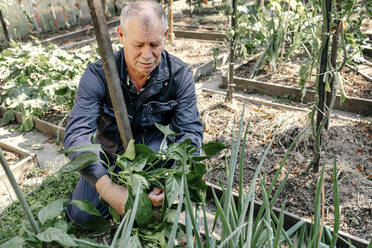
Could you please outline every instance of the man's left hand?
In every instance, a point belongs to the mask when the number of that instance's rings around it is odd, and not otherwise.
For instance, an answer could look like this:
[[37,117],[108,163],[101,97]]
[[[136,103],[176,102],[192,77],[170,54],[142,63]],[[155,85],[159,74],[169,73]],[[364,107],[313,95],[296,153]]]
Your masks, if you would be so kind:
[[150,193],[148,195],[154,207],[158,207],[162,205],[164,198],[164,192],[163,188],[158,187],[154,187]]

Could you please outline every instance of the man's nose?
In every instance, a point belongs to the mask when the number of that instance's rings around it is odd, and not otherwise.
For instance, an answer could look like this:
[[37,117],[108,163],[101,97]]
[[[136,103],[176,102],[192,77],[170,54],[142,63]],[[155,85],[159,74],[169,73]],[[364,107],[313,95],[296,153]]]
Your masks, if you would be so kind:
[[151,59],[153,57],[152,50],[150,46],[145,46],[143,49],[142,54],[143,58],[149,60],[147,59]]

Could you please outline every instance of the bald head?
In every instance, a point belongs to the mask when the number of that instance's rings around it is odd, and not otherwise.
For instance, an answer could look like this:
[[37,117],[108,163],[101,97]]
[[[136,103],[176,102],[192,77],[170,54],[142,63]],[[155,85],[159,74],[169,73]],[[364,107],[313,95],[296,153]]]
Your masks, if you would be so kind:
[[138,18],[142,23],[143,27],[148,30],[152,29],[153,25],[157,25],[159,22],[163,27],[163,32],[165,33],[167,29],[168,25],[167,18],[165,13],[161,6],[157,2],[149,0],[145,0],[141,1],[133,2],[128,2],[123,8],[121,12],[120,21],[120,26],[125,33],[130,19],[134,17]]

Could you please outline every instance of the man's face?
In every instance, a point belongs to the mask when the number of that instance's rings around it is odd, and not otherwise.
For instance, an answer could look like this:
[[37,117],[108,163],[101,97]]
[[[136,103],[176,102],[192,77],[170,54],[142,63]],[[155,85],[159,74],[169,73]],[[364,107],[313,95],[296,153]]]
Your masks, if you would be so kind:
[[161,56],[165,41],[167,32],[164,33],[162,22],[158,19],[147,28],[140,19],[140,17],[132,17],[129,21],[125,31],[118,27],[119,39],[124,48],[126,64],[128,68],[134,70],[134,72],[144,76],[149,76],[151,73],[160,62]]

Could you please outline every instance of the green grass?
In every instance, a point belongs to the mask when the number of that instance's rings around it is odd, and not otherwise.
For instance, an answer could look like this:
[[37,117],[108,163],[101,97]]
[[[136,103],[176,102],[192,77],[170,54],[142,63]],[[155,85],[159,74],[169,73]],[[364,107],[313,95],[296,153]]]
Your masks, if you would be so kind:
[[[29,194],[25,197],[27,202],[33,211],[34,216],[36,219],[37,215],[36,214],[39,207],[44,206],[48,203],[60,198],[68,198],[74,189],[79,177],[79,173],[71,173],[67,175],[58,174],[48,175],[44,180],[42,184]],[[4,210],[0,219],[0,244],[4,243],[11,238],[17,235],[21,229],[21,224],[22,220],[26,218],[25,214],[19,202],[15,202],[9,206]]]

